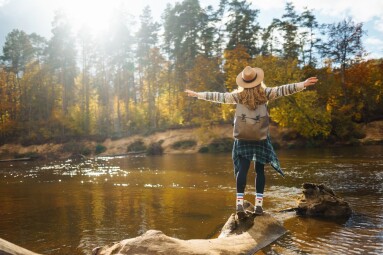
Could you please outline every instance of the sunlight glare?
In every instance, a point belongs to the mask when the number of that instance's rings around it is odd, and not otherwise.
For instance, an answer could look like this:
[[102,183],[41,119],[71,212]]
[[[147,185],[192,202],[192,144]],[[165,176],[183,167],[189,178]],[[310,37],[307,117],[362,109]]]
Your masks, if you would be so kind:
[[77,31],[83,27],[88,28],[92,34],[99,34],[108,29],[108,27],[113,9],[117,7],[116,5],[118,1],[109,0],[66,0],[61,2],[60,8],[65,12],[69,19],[75,31]]

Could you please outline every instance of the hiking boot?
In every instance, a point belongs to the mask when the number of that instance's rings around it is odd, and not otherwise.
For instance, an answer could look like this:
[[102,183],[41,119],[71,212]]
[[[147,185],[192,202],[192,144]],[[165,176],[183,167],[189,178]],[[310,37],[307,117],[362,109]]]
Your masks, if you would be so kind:
[[237,205],[236,212],[236,213],[238,220],[241,220],[245,218],[246,216],[245,210],[244,209],[242,205]]
[[262,215],[263,214],[263,210],[262,206],[255,206],[254,210],[254,214],[257,215]]

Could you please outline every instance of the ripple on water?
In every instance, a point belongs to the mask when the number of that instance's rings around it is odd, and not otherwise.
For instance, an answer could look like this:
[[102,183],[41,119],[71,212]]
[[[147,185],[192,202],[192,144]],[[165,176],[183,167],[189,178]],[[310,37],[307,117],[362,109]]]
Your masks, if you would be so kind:
[[[313,219],[293,219],[295,218],[289,220],[287,228],[290,230],[289,234],[285,236],[276,242],[279,246],[284,247],[289,250],[299,251],[294,254],[368,254],[382,254],[383,248],[383,239],[381,229],[362,229],[346,227],[344,225],[329,221],[324,221]],[[282,252],[281,254],[286,254]]]

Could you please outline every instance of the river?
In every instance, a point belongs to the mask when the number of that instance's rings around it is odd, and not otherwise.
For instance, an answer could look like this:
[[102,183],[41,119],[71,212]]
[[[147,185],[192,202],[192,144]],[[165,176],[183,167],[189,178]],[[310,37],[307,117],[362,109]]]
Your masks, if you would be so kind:
[[[40,161],[0,163],[0,237],[41,254],[70,255],[90,254],[93,248],[140,235],[150,229],[160,230],[169,236],[182,239],[211,238],[215,237],[234,209],[235,199],[235,184],[230,153],[217,154],[166,155],[160,156],[134,156],[115,158],[100,158],[77,162],[68,160],[47,162]],[[266,185],[264,205],[265,210],[276,215],[279,210],[295,206],[304,182],[324,183],[349,202],[354,212],[347,221],[339,221],[297,217],[281,219],[288,233],[271,245],[262,250],[266,254],[383,254],[383,146],[367,146],[324,149],[286,150],[276,151],[287,178],[280,177],[270,166],[266,167]],[[254,202],[254,171],[249,171],[246,199]]]

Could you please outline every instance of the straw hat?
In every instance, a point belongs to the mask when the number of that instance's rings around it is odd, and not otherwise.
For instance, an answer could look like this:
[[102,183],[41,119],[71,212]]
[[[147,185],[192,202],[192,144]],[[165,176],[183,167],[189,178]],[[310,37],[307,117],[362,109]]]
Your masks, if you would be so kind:
[[264,76],[264,71],[260,68],[255,67],[255,68],[249,67],[251,66],[246,66],[242,72],[238,74],[237,79],[236,77],[236,82],[239,87],[246,88],[251,88],[261,84],[263,80]]

